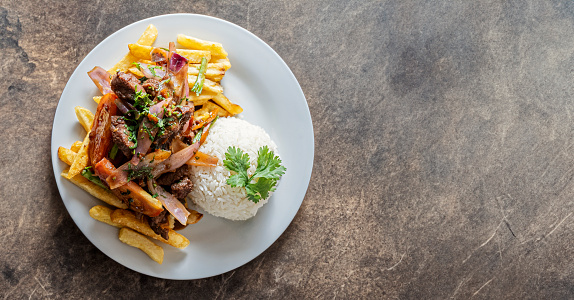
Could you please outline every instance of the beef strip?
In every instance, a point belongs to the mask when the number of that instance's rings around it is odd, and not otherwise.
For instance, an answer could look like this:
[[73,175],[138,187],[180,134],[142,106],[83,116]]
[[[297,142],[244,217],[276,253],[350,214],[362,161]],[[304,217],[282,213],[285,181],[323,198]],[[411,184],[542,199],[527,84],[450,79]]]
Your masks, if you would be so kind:
[[190,193],[193,187],[193,184],[189,177],[185,176],[179,181],[171,185],[171,194],[181,201],[185,200],[186,196]]
[[184,126],[190,119],[194,111],[194,106],[178,106],[174,108],[176,109],[169,108],[167,115],[164,115],[164,120],[168,120],[164,128],[163,134],[157,138],[157,144],[161,145],[165,143],[170,143],[175,136],[182,130]]
[[161,236],[166,240],[170,239],[168,234],[169,230],[167,226],[166,225],[168,222],[168,214],[167,210],[163,210],[158,216],[149,218],[149,224],[153,231],[157,234]]
[[111,116],[111,129],[113,142],[115,143],[125,156],[129,158],[133,155],[133,150],[135,147],[135,143],[129,139],[129,132],[126,125],[124,118],[120,116]]
[[176,182],[182,178],[187,176],[191,173],[190,167],[186,164],[184,164],[184,165],[178,168],[173,172],[169,172],[162,175],[156,180],[157,184],[165,186],[169,186]]
[[155,79],[147,79],[142,85],[146,92],[152,96],[155,97],[158,95],[159,95],[160,89],[160,81],[159,81]]
[[129,102],[133,102],[134,97],[137,91],[144,91],[144,90],[140,83],[139,79],[134,76],[134,75],[130,73],[126,73],[119,71],[113,78],[111,81],[111,87],[115,94],[119,97]]

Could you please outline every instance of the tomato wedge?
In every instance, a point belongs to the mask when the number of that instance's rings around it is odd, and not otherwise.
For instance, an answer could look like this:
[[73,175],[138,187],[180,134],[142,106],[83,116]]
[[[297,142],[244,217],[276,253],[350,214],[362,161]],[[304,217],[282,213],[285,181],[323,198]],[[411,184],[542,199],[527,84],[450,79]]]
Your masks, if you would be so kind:
[[93,167],[103,158],[106,158],[113,145],[111,129],[111,116],[116,115],[117,107],[115,103],[117,96],[113,93],[108,93],[102,97],[98,105],[90,133],[89,137],[90,141],[88,147],[89,161]]

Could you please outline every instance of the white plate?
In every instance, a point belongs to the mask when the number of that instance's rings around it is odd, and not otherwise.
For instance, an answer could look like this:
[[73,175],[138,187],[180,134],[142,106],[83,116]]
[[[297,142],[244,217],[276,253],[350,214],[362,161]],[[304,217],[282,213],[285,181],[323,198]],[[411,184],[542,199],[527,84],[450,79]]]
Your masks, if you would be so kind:
[[[57,185],[66,208],[79,228],[94,245],[115,261],[135,271],[152,276],[169,279],[195,279],[213,276],[232,270],[254,259],[275,242],[288,226],[296,214],[306,193],[312,170],[314,151],[314,139],[311,118],[305,97],[296,79],[284,61],[264,42],[248,31],[232,23],[208,16],[188,14],[176,14],[153,17],[131,24],[108,37],[93,49],[79,65],[70,78],[61,96],[55,115],[52,133],[52,162]],[[154,45],[167,46],[180,33],[222,43],[228,53],[232,66],[222,81],[225,92],[229,99],[243,107],[244,111],[241,115],[244,119],[265,129],[276,143],[287,171],[282,178],[276,191],[267,204],[261,208],[256,216],[249,220],[240,222],[227,220],[207,215],[198,223],[181,231],[191,242],[187,249],[181,250],[163,244],[165,253],[163,265],[157,264],[141,251],[119,242],[117,229],[94,220],[89,216],[88,209],[102,203],[59,175],[67,166],[57,158],[57,149],[60,145],[68,148],[75,140],[82,140],[85,134],[75,116],[74,107],[80,105],[95,112],[96,105],[91,97],[100,94],[86,73],[97,65],[109,69],[127,53],[127,43],[134,43],[149,24],[154,24],[158,30],[158,38]]]

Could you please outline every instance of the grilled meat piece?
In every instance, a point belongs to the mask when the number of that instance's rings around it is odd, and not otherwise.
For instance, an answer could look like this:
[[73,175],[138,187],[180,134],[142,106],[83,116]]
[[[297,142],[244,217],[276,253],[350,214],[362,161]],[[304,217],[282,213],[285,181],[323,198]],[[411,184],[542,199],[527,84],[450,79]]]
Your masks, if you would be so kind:
[[181,201],[185,200],[186,196],[190,193],[193,187],[193,184],[191,180],[190,180],[188,176],[184,177],[179,181],[178,182],[171,185],[171,194]]
[[111,82],[111,87],[115,94],[119,97],[133,104],[133,101],[136,91],[145,91],[141,85],[139,80],[134,75],[130,73],[126,73],[119,71],[113,78]]
[[130,134],[125,122],[124,118],[120,116],[111,116],[111,129],[113,141],[127,158],[131,157],[133,153],[133,149],[135,148],[135,143],[128,138]]
[[153,231],[157,234],[161,236],[166,240],[170,239],[169,238],[168,231],[168,214],[167,210],[163,210],[158,216],[149,218],[149,224]]

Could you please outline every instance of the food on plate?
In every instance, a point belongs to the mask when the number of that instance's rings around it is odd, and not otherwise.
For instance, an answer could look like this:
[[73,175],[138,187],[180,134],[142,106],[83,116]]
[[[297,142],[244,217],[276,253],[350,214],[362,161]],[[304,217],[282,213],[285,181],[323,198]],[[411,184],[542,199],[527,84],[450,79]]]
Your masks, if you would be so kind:
[[[97,65],[87,74],[102,94],[92,97],[97,104],[96,112],[77,106],[75,112],[79,122],[86,132],[83,141],[77,141],[68,149],[60,146],[57,157],[70,166],[61,175],[96,197],[115,208],[99,205],[92,207],[88,213],[96,220],[120,228],[119,239],[126,244],[139,248],[161,265],[163,258],[163,249],[147,238],[152,238],[182,250],[191,243],[188,239],[175,231],[200,221],[204,215],[188,207],[186,199],[191,195],[192,201],[209,213],[236,220],[243,220],[255,215],[258,208],[265,204],[285,170],[276,151],[276,146],[262,129],[233,117],[244,110],[228,99],[220,82],[231,65],[221,44],[183,35],[178,35],[178,41],[184,48],[178,49],[173,41],[167,45],[154,45],[158,30],[151,24],[136,43],[128,44],[129,53],[108,71]],[[226,194],[219,194],[213,189],[216,182]]]
[[164,254],[163,248],[157,245],[148,239],[144,236],[128,228],[120,228],[119,235],[119,240],[126,244],[137,248],[141,250],[147,254],[151,258],[158,263],[162,265]]
[[[193,187],[188,199],[205,211],[213,215],[233,220],[245,220],[256,215],[258,209],[268,202],[268,198],[273,191],[276,181],[286,169],[278,164],[282,162],[276,154],[278,149],[275,144],[264,130],[243,120],[235,118],[219,118],[209,130],[209,134],[199,150],[203,153],[216,157],[218,161],[216,167],[192,166],[193,178],[192,176]],[[271,172],[273,179],[265,179]],[[231,180],[236,186],[228,184]],[[258,178],[257,173],[264,176]],[[235,167],[228,168],[231,164]],[[247,172],[241,172],[242,168]]]

